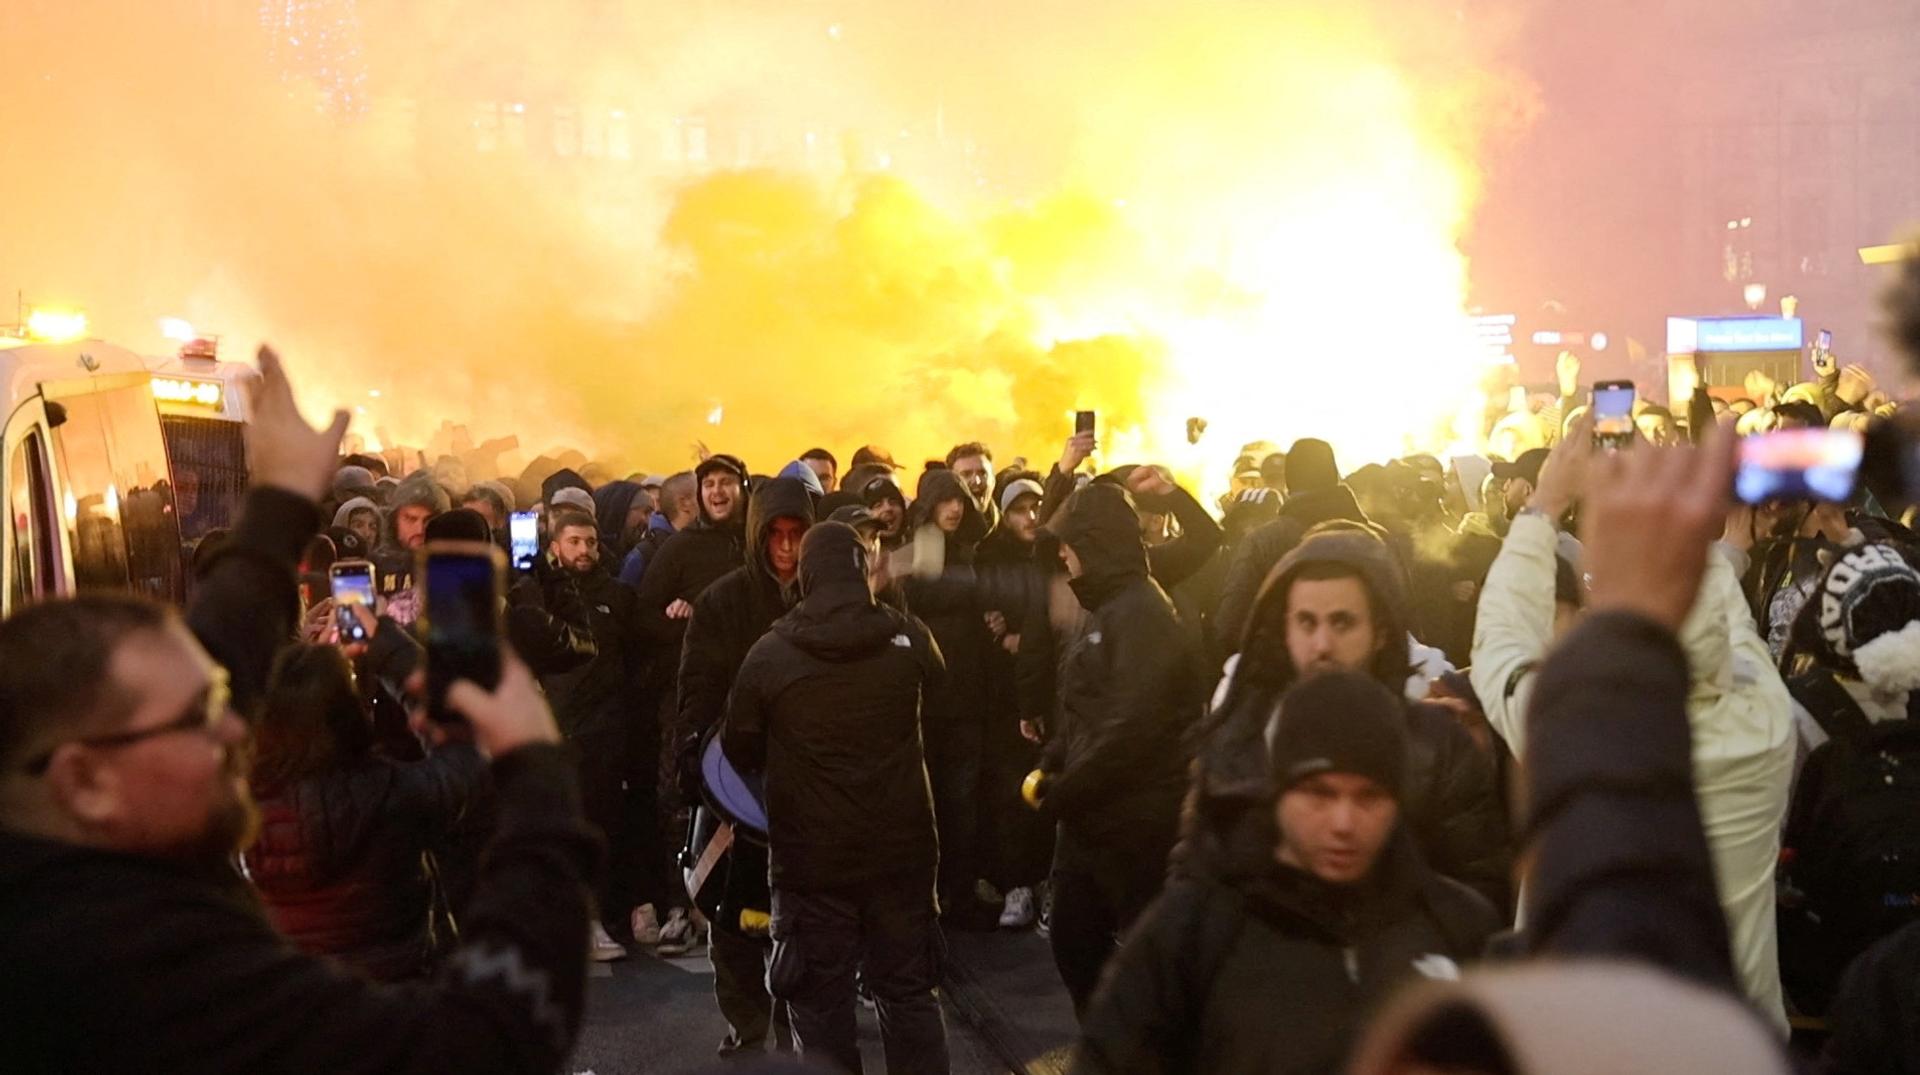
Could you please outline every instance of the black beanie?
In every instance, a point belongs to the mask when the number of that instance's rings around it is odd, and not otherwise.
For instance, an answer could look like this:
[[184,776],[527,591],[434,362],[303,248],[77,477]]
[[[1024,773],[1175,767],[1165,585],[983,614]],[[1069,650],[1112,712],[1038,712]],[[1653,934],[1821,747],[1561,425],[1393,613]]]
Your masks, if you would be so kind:
[[1354,672],[1334,671],[1308,677],[1284,694],[1270,752],[1271,769],[1276,792],[1282,794],[1303,780],[1328,772],[1350,773],[1370,778],[1399,800],[1404,780],[1407,748],[1401,700],[1369,676]]
[[1340,476],[1332,446],[1323,440],[1308,438],[1296,441],[1286,454],[1284,472],[1288,493],[1294,495],[1329,489],[1340,483]]

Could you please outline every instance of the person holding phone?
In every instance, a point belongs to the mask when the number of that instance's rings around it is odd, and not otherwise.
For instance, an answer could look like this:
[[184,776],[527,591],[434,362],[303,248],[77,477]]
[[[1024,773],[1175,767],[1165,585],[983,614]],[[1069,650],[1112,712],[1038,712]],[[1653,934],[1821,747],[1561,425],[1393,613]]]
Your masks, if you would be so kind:
[[254,481],[229,544],[211,559],[185,616],[140,598],[100,595],[44,602],[0,623],[0,961],[0,1010],[8,1013],[7,1065],[23,1070],[190,1072],[548,1072],[571,1050],[584,1006],[589,876],[599,867],[599,840],[583,822],[552,715],[523,664],[507,654],[497,690],[456,682],[447,697],[490,762],[500,815],[485,874],[445,971],[429,985],[382,986],[292,948],[236,889],[243,881],[230,865],[257,821],[243,774],[244,714],[258,713],[274,655],[295,629],[297,556],[320,523],[317,502],[326,492],[349,416],[338,411],[329,427],[313,428],[301,417],[277,355],[262,348],[259,379],[248,387],[247,448]]

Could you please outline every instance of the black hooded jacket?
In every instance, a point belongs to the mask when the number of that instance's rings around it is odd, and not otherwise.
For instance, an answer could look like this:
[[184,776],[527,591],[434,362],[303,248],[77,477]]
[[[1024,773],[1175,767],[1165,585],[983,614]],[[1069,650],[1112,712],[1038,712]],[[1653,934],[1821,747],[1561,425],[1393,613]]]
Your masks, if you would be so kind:
[[1403,828],[1390,839],[1371,877],[1356,886],[1336,886],[1274,861],[1270,837],[1263,855],[1241,862],[1236,869],[1173,880],[1130,932],[1089,1008],[1072,1068],[1073,1073],[1215,1073],[1324,1072],[1338,1070],[1354,1040],[1396,987],[1456,968],[1479,956],[1499,923],[1493,908],[1476,893],[1427,870]]
[[924,624],[874,600],[867,585],[865,551],[856,532],[843,524],[827,523],[812,529],[804,542],[800,573],[805,597],[754,645],[737,675],[723,732],[723,750],[743,772],[764,771],[770,834],[770,880],[775,887],[800,890],[839,888],[903,874],[924,874],[930,887],[937,860],[937,840],[921,732],[922,700],[945,674],[939,650]]
[[1119,846],[1134,844],[1144,832],[1172,830],[1191,754],[1186,737],[1202,712],[1203,696],[1197,657],[1164,591],[1149,577],[1147,556],[1130,496],[1118,486],[1102,483],[1075,493],[1048,526],[1078,557],[1083,571],[1071,586],[1089,615],[1085,628],[1063,653],[1059,683],[1060,709],[1042,767],[1052,775],[1044,804],[1082,839]]
[[[1243,839],[1233,831],[1273,800],[1265,737],[1280,697],[1297,678],[1286,645],[1284,604],[1295,575],[1309,563],[1336,563],[1354,568],[1365,581],[1383,644],[1370,672],[1399,698],[1408,675],[1406,597],[1399,569],[1384,543],[1367,532],[1335,531],[1311,535],[1275,566],[1262,587],[1250,614],[1238,663],[1226,692],[1208,720],[1208,731],[1199,751],[1191,815],[1187,818],[1183,856],[1204,855]],[[1411,702],[1406,707],[1409,755],[1402,814],[1426,861],[1438,872],[1468,884],[1502,908],[1510,898],[1512,854],[1509,827],[1490,761],[1443,708]]]
[[[739,521],[750,514],[752,502],[743,467],[736,472],[742,476],[742,503],[737,504],[728,522],[716,522],[710,515],[703,496],[699,498],[697,520],[668,538],[650,560],[637,590],[643,627],[652,643],[669,653],[678,654],[689,622],[668,617],[665,610],[676,601],[694,602],[712,583],[740,566],[746,543],[746,526]],[[697,473],[709,473],[710,459]]]
[[928,699],[927,724],[934,730],[962,720],[981,720],[986,706],[984,679],[992,639],[985,624],[982,597],[973,568],[977,548],[988,532],[987,523],[957,475],[948,470],[928,471],[921,483],[920,496],[912,506],[906,532],[915,536],[937,532],[932,523],[938,504],[957,498],[964,508],[958,531],[945,535],[944,572],[937,577],[908,576],[902,584],[907,605],[923,621],[941,650],[951,675]]
[[786,516],[813,523],[813,501],[804,484],[795,479],[772,479],[762,486],[748,504],[746,561],[716,581],[694,600],[680,656],[675,737],[683,752],[723,719],[735,676],[751,647],[798,599],[798,582],[782,587],[766,558],[766,544],[773,521]]
[[636,482],[621,480],[610,482],[593,492],[596,520],[601,538],[603,562],[608,564],[616,575],[632,546],[626,535],[626,520],[634,501],[644,493],[644,489]]

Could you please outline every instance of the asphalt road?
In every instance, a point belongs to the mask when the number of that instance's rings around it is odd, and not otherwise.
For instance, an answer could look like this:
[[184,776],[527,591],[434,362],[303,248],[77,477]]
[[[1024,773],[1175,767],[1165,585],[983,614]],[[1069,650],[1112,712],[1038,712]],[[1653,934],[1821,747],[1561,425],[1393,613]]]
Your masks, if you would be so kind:
[[[702,949],[688,959],[660,960],[635,950],[636,955],[618,963],[596,965],[590,978],[586,1022],[574,1054],[565,1071],[595,1075],[710,1071],[736,1073],[747,1069],[740,1065],[718,1063],[715,1050],[727,1031],[712,997],[712,972]],[[994,1057],[985,1040],[947,1003],[949,1047],[954,1075],[1001,1075],[1010,1067]],[[860,1013],[862,1044],[869,1073],[885,1071],[875,1015],[864,1009]]]

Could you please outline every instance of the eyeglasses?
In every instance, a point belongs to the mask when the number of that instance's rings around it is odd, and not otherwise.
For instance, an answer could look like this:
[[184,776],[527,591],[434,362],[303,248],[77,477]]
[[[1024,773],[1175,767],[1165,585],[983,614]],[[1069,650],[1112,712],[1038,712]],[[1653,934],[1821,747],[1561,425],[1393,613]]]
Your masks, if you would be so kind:
[[74,742],[95,749],[112,749],[127,746],[149,739],[182,732],[211,733],[230,711],[231,697],[229,678],[226,669],[215,667],[211,672],[208,684],[174,719],[146,728],[123,732],[76,738],[56,745],[29,760],[25,768],[27,775],[38,776],[44,774],[59,746]]

